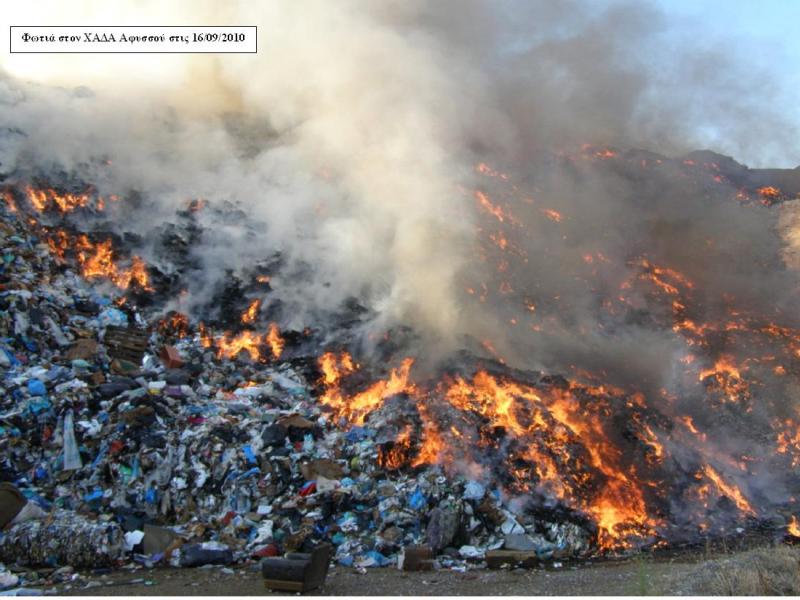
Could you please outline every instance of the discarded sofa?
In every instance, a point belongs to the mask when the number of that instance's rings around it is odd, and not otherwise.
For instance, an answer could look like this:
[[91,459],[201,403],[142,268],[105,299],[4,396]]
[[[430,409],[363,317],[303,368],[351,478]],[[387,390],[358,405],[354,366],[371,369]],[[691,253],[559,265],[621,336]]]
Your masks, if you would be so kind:
[[332,553],[332,546],[328,544],[321,544],[310,553],[288,553],[282,558],[273,557],[263,559],[261,565],[265,585],[267,589],[297,592],[306,592],[314,590],[322,586],[326,578]]

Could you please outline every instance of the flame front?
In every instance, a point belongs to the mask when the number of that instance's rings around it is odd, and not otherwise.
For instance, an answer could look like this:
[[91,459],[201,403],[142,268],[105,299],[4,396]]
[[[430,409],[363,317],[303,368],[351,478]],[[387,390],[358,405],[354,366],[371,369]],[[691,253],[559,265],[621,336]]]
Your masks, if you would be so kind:
[[285,344],[277,324],[271,323],[265,339],[271,350],[272,355],[274,359],[278,359],[282,354]]
[[262,357],[260,347],[263,342],[263,336],[257,334],[252,331],[246,330],[234,336],[225,335],[216,340],[217,352],[218,358],[235,358],[242,352],[246,352],[253,361],[259,361]]
[[789,524],[787,530],[789,534],[795,537],[800,537],[800,522],[798,522],[798,518],[796,516],[792,516]]
[[63,230],[57,230],[47,237],[47,244],[53,254],[61,259],[65,258],[68,252],[74,252],[81,269],[81,275],[89,280],[98,279],[104,279],[110,281],[119,288],[125,290],[134,285],[142,290],[150,292],[154,291],[146,265],[140,257],[132,256],[130,260],[130,266],[126,268],[114,261],[115,253],[110,239],[94,244],[89,239],[87,235],[81,234],[74,238]]
[[404,359],[400,367],[391,371],[388,379],[375,382],[366,390],[350,396],[344,395],[339,387],[342,375],[352,372],[354,368],[349,354],[344,354],[340,359],[327,352],[319,361],[320,368],[323,374],[322,382],[325,387],[325,391],[320,398],[321,403],[331,407],[336,415],[358,425],[362,425],[370,412],[380,406],[386,398],[401,393],[415,394],[416,388],[413,383],[409,382],[409,374],[414,359],[408,358]]
[[[598,525],[597,544],[602,548],[626,546],[630,537],[652,535],[659,521],[649,514],[642,490],[646,485],[621,451],[614,446],[599,417],[608,411],[608,389],[574,385],[567,389],[537,389],[531,386],[497,378],[481,370],[470,380],[458,376],[427,391],[410,381],[409,372],[414,360],[407,358],[383,380],[377,381],[364,390],[347,395],[342,390],[342,381],[354,371],[350,355],[326,353],[319,362],[324,390],[319,401],[332,409],[336,417],[355,425],[364,425],[370,412],[379,408],[387,398],[403,393],[414,404],[420,419],[420,439],[415,450],[409,427],[404,428],[393,442],[379,453],[379,461],[386,468],[398,469],[401,459],[410,467],[438,464],[447,470],[455,470],[478,451],[501,452],[513,478],[506,483],[510,493],[524,493],[538,490],[589,514]],[[641,435],[658,461],[663,458],[664,448],[653,429],[643,421]],[[442,425],[442,406],[449,406],[465,422],[449,428]],[[500,450],[499,430],[508,444]],[[528,465],[527,469],[511,468],[522,464]]]
[[259,310],[261,305],[261,300],[255,299],[249,304],[248,308],[244,312],[241,317],[241,322],[244,324],[250,324],[254,323],[258,315]]

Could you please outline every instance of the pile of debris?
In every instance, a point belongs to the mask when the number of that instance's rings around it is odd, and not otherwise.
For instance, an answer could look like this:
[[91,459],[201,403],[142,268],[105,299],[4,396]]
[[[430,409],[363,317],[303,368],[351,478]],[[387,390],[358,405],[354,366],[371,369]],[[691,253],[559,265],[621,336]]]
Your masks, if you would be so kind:
[[108,295],[74,271],[37,237],[35,227],[18,213],[4,209],[0,221],[0,330],[0,362],[4,371],[0,400],[0,479],[11,484],[0,498],[4,528],[0,536],[0,561],[18,572],[0,580],[5,587],[40,582],[42,572],[63,574],[59,567],[94,569],[130,564],[187,566],[242,563],[293,551],[307,552],[322,542],[332,543],[338,564],[362,568],[396,564],[405,547],[424,547],[425,560],[404,560],[406,569],[439,566],[461,569],[484,565],[485,552],[502,548],[546,560],[588,552],[594,536],[590,525],[546,529],[530,515],[514,514],[499,491],[482,482],[446,477],[437,466],[398,471],[385,469],[378,458],[382,447],[373,427],[343,426],[318,399],[321,374],[314,360],[256,362],[245,351],[226,359],[207,344],[205,331],[191,331],[180,318],[150,323],[124,296]]

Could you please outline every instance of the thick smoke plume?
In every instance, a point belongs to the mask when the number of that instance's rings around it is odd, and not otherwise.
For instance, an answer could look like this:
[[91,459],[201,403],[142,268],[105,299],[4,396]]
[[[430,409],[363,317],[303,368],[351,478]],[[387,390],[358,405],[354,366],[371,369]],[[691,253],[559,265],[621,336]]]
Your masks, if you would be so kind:
[[[660,43],[666,24],[657,10],[639,3],[616,3],[602,9],[587,3],[329,3],[323,2],[242,4],[224,8],[209,2],[180,6],[149,2],[114,7],[114,23],[135,19],[173,25],[192,13],[194,24],[257,23],[261,40],[257,56],[9,56],[3,87],[2,125],[24,133],[4,142],[4,172],[51,164],[74,171],[116,193],[137,190],[153,205],[139,228],[152,228],[193,196],[232,203],[243,209],[246,222],[265,224],[247,234],[245,223],[224,227],[203,254],[206,277],[189,291],[199,297],[224,268],[239,266],[270,250],[281,250],[292,264],[313,264],[314,280],[277,282],[280,293],[297,307],[295,327],[317,310],[331,308],[353,295],[378,312],[380,326],[410,322],[421,332],[452,347],[463,335],[476,333],[474,316],[464,306],[460,278],[473,269],[474,205],[459,189],[475,185],[474,163],[489,157],[527,176],[544,153],[586,142],[678,151],[706,141],[707,131],[725,128],[724,148],[739,149],[756,136],[765,158],[781,150],[788,130],[767,108],[768,84],[754,85],[752,72],[744,83],[735,64],[718,54],[688,46],[677,51]],[[623,230],[638,223],[620,222],[614,188],[594,193],[591,227]],[[55,3],[10,14],[20,22],[58,23],[66,8]],[[88,24],[110,22],[106,9],[89,2],[69,9],[70,21]],[[533,279],[546,280],[559,271],[550,263],[531,273]],[[112,162],[97,168],[97,156]],[[565,202],[576,191],[563,188]]]

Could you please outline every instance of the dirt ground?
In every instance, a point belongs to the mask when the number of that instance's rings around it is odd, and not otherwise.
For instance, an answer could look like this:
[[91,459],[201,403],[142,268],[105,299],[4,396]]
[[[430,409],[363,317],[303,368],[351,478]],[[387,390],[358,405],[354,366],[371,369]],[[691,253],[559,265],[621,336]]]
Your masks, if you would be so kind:
[[[669,595],[690,593],[691,589],[686,585],[699,565],[698,558],[683,557],[670,559],[635,558],[623,560],[565,564],[560,568],[498,570],[478,569],[462,573],[447,570],[407,573],[394,568],[372,569],[362,574],[351,568],[336,567],[331,569],[324,587],[310,595],[629,595],[660,594]],[[271,591],[265,589],[256,564],[245,568],[225,569],[218,567],[190,569],[145,569],[90,577],[92,587],[87,588],[83,585],[57,586],[60,594],[109,596],[132,595],[271,595]]]

